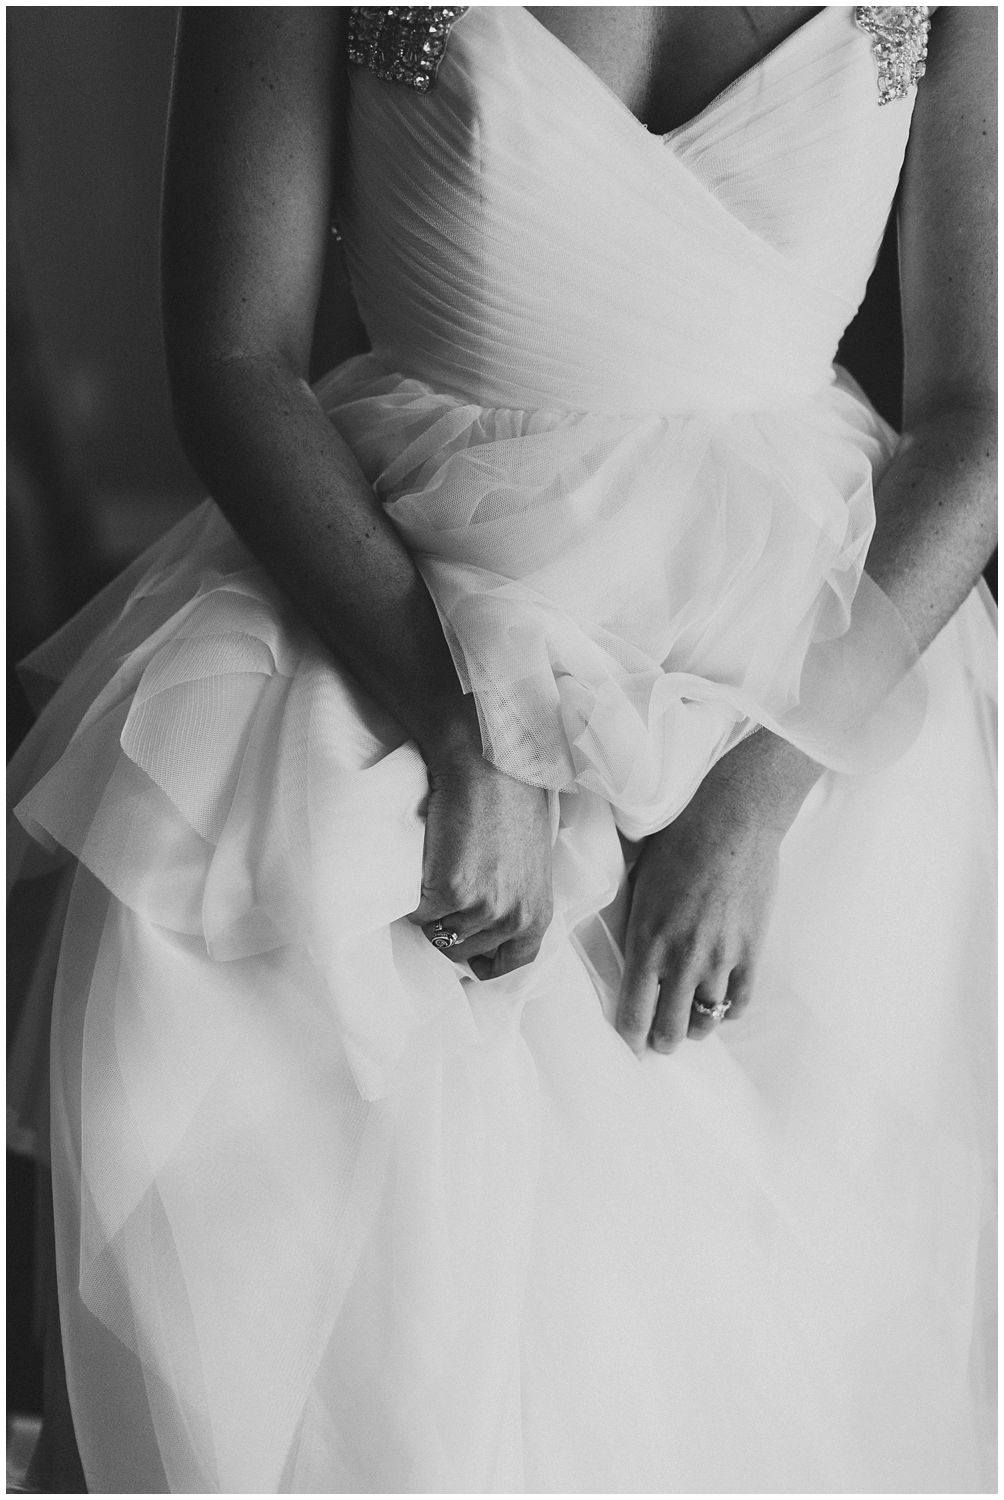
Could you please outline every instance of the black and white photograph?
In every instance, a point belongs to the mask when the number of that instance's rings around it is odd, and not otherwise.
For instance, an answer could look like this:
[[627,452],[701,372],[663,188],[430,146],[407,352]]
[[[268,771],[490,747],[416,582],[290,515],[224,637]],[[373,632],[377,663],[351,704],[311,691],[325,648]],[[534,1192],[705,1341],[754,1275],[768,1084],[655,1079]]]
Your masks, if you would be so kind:
[[8,1494],[996,1494],[997,6],[147,6],[8,5]]

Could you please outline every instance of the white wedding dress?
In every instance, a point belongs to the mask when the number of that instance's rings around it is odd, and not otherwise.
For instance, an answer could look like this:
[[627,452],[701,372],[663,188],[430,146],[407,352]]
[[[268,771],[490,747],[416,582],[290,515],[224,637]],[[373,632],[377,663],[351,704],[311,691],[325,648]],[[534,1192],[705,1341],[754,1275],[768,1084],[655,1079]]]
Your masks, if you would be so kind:
[[[556,917],[533,966],[480,985],[403,918],[418,901],[426,776],[415,746],[326,653],[207,500],[28,664],[55,691],[13,769],[23,877],[60,869],[59,897],[16,1049],[13,1091],[18,1137],[51,1147],[65,1360],[79,1448],[91,1490],[361,1492],[972,1492],[992,1488],[989,1379],[993,963],[993,614],[975,593],[917,664],[897,614],[862,572],[874,517],[872,487],[896,440],[832,358],[863,293],[898,181],[915,93],[879,108],[872,44],[848,7],[826,7],[687,125],[659,139],[524,8],[476,6],[454,20],[435,86],[427,94],[352,66],[350,186],[340,225],[372,352],[333,371],[318,393],[422,567],[495,762],[554,791]],[[631,842],[673,819],[713,762],[756,722],[787,736],[828,766],[788,835],[754,1005],[704,1044],[637,1061],[612,1029]],[[51,1006],[51,1107],[42,1076]]]

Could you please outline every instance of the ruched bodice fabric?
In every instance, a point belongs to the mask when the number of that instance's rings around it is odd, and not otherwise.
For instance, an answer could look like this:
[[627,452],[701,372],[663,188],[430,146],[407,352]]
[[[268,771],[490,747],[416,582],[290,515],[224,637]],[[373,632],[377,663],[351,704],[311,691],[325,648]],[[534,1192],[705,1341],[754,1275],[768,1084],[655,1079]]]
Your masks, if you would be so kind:
[[375,349],[390,367],[485,405],[615,414],[753,410],[801,402],[829,382],[837,342],[863,297],[901,166],[913,100],[878,109],[869,39],[854,26],[848,8],[827,7],[690,124],[663,139],[650,134],[583,63],[521,7],[472,7],[452,28],[448,52],[431,95],[385,86],[364,68],[353,71],[351,184],[341,220],[358,301]]

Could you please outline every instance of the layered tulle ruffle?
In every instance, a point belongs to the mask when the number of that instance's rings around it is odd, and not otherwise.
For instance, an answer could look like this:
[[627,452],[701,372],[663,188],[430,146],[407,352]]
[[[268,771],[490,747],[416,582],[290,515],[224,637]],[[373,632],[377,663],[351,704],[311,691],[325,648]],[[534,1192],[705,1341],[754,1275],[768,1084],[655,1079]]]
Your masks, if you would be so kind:
[[[199,942],[214,962],[232,962],[298,944],[326,978],[357,1085],[368,1098],[386,1092],[408,1035],[451,1006],[467,1016],[459,970],[432,951],[420,930],[401,920],[419,904],[427,781],[424,763],[395,721],[339,670],[244,549],[214,506],[208,501],[25,665],[40,698],[75,650],[83,651],[38,729],[10,769],[16,812],[11,878],[36,874],[72,855],[130,912],[159,928]],[[616,891],[621,855],[609,810],[585,795],[574,809],[575,839],[563,829],[555,849],[555,894],[564,930],[609,901]],[[416,986],[416,976],[429,972],[432,984]]]
[[[980,991],[993,915],[991,852],[983,837],[991,774],[992,631],[976,598],[928,654],[932,706],[918,740],[892,768],[867,779],[826,777],[784,843],[777,900],[750,1015],[701,1047],[636,1063],[609,1024],[618,986],[626,895],[625,862],[609,806],[585,790],[561,796],[555,848],[556,919],[533,968],[477,985],[402,919],[417,895],[424,771],[398,731],[281,619],[252,568],[217,574],[234,543],[211,508],[174,539],[187,558],[214,556],[196,602],[161,596],[161,647],[185,639],[203,669],[182,690],[157,651],[135,646],[50,775],[20,805],[33,833],[82,859],[58,918],[64,932],[54,986],[52,1131],[68,1373],[91,1488],[193,1491],[663,1490],[956,1489],[980,1486],[982,1236],[992,1202],[980,1148],[993,1104],[986,1040],[956,996]],[[199,693],[228,660],[255,691]],[[150,725],[178,754],[158,761],[142,749]],[[129,614],[110,620],[99,656],[109,662]],[[970,847],[964,879],[945,848]],[[727,1419],[707,1389],[729,1390]]]
[[712,763],[756,724],[771,727],[826,766],[862,772],[895,757],[915,732],[924,706],[913,642],[894,609],[862,572],[874,521],[873,484],[891,453],[893,437],[844,377],[815,401],[791,412],[621,420],[574,413],[483,408],[384,372],[371,356],[336,371],[318,393],[414,554],[438,607],[461,680],[477,701],[487,755],[512,776],[556,789],[586,788],[612,804],[621,830],[637,838],[665,824],[684,807]]

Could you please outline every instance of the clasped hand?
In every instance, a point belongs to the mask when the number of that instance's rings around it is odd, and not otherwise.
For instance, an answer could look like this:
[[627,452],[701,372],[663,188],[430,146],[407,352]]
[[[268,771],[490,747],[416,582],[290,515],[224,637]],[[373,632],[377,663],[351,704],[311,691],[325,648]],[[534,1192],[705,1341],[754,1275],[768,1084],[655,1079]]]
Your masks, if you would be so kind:
[[551,837],[548,797],[545,790],[518,782],[500,772],[476,753],[428,764],[430,787],[427,809],[421,901],[409,918],[434,937],[437,924],[460,939],[449,951],[450,958],[468,961],[479,980],[497,977],[533,961],[552,917]]

